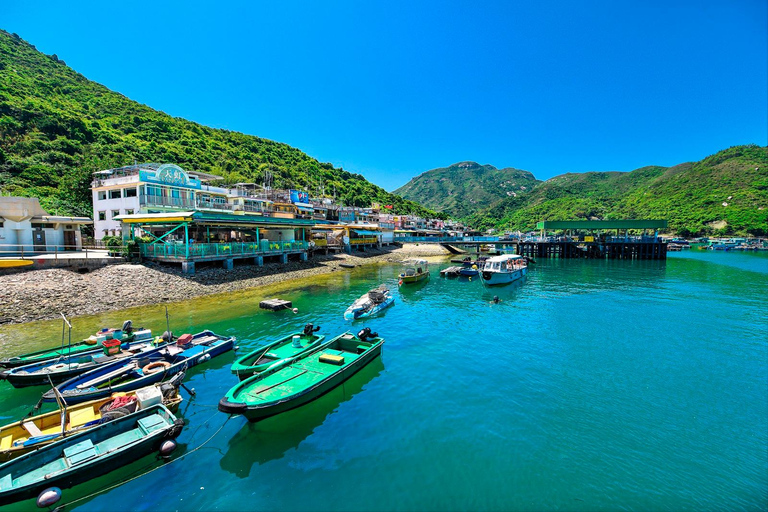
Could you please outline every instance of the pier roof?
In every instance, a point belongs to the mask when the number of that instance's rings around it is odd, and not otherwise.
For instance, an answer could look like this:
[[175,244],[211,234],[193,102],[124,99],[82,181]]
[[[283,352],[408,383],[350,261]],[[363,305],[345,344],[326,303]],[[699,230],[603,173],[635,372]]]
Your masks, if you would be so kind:
[[625,219],[623,220],[570,221],[542,221],[537,223],[537,229],[582,229],[589,230],[612,229],[662,229],[667,227],[667,220],[633,220]]

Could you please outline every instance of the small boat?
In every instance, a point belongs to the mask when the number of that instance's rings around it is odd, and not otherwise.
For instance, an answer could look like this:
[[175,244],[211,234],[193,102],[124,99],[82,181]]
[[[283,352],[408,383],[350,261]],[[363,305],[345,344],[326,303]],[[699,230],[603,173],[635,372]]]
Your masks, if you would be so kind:
[[47,445],[12,460],[0,466],[0,506],[38,496],[51,487],[69,488],[124,466],[154,452],[169,453],[176,447],[174,440],[182,431],[184,424],[183,420],[177,419],[163,404],[156,404]]
[[112,355],[106,353],[112,349],[106,346],[101,352],[90,352],[69,356],[65,356],[55,360],[49,360],[8,369],[0,373],[0,380],[5,379],[16,388],[54,384],[60,383],[82,373],[124,358],[132,357],[153,349],[166,342],[151,340],[117,345],[116,353]]
[[478,271],[477,265],[473,265],[470,267],[464,266],[458,271],[458,275],[462,277],[473,277],[478,275],[479,273],[479,269]]
[[351,320],[368,317],[376,314],[394,303],[394,299],[386,285],[382,284],[377,288],[371,290],[360,297],[351,305],[347,309],[344,314],[344,319]]
[[340,384],[358,371],[380,354],[384,340],[367,327],[356,335],[349,332],[342,334],[323,344],[317,349],[298,357],[290,363],[275,370],[263,372],[241,382],[230,390],[220,401],[218,407],[220,411],[230,414],[242,414],[250,421],[254,422],[301,406],[317,398]]
[[183,400],[179,392],[179,386],[184,377],[184,373],[179,373],[170,381],[80,404],[73,406],[61,404],[61,409],[33,417],[28,417],[16,422],[0,427],[0,462],[5,462],[40,447],[114,419],[128,414],[156,403],[163,403],[170,411],[175,411]]
[[480,274],[485,285],[492,285],[506,284],[521,278],[527,274],[527,264],[525,258],[519,255],[515,255],[505,254],[506,255],[495,256],[488,259],[485,263]]
[[30,364],[56,360],[62,357],[84,354],[97,354],[103,350],[103,342],[115,339],[121,342],[126,341],[143,341],[152,339],[152,332],[146,328],[130,332],[130,321],[126,321],[123,325],[123,329],[105,329],[80,342],[67,345],[63,344],[56,348],[46,349],[0,360],[0,367],[11,368]]
[[403,272],[399,276],[399,284],[404,284],[415,283],[428,278],[430,274],[427,260],[413,258],[415,259],[408,259],[403,261],[405,268]]
[[303,332],[290,334],[270,343],[259,347],[253,351],[237,359],[231,366],[231,370],[241,381],[271,367],[277,362],[295,357],[319,346],[326,336],[313,334],[320,328],[307,323]]
[[125,392],[163,381],[176,374],[194,366],[205,362],[234,348],[235,337],[220,336],[208,330],[192,335],[186,334],[179,337],[176,344],[169,344],[133,357],[105,365],[64,382],[44,394],[42,400],[46,402],[56,401],[56,391],[61,394],[69,405],[105,397],[115,392]]
[[14,268],[19,267],[30,266],[34,263],[32,260],[20,259],[0,259],[0,268]]

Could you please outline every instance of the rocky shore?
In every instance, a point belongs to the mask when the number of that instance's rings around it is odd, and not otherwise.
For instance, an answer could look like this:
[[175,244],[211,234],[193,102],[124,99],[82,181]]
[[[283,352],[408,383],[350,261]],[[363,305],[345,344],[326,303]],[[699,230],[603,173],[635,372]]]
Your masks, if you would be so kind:
[[220,267],[199,268],[195,275],[189,276],[181,273],[180,266],[145,264],[119,264],[103,267],[84,274],[62,269],[47,269],[0,275],[0,324],[10,324],[57,318],[62,310],[70,317],[106,312],[130,307],[182,300],[198,296],[235,291],[337,271],[346,271],[341,265],[361,265],[402,260],[408,257],[444,256],[450,253],[438,245],[406,244],[401,248],[395,247],[353,255],[317,255],[305,262],[273,263],[260,267],[253,265],[236,265],[234,269],[227,271]]

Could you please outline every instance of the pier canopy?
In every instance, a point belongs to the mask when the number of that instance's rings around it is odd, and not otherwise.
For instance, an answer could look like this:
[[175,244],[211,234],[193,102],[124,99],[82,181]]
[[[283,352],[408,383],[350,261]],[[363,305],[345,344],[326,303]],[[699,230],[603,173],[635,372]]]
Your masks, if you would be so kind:
[[625,220],[596,220],[588,221],[584,220],[578,221],[542,221],[537,223],[537,229],[542,230],[602,230],[611,229],[622,230],[635,229],[639,230],[652,229],[663,229],[667,228],[667,220]]

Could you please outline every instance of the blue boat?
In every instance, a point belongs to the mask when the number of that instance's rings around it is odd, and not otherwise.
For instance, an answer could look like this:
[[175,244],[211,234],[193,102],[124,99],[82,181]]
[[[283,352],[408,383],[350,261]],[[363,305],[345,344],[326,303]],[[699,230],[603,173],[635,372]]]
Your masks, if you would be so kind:
[[8,369],[0,373],[0,380],[6,379],[15,388],[48,385],[52,382],[58,384],[80,374],[119,360],[139,355],[143,352],[150,351],[166,343],[162,341],[156,343],[150,339],[149,341],[139,341],[123,344],[115,355],[107,355],[100,348],[97,352],[63,356],[58,359],[35,363]]
[[394,299],[386,285],[380,285],[379,287],[369,291],[354,302],[344,313],[344,318],[348,320],[352,320],[360,318],[365,318],[376,314],[390,306],[394,303]]
[[479,275],[479,271],[475,265],[471,266],[473,267],[464,267],[459,270],[458,271],[458,275],[464,277],[473,277]]
[[159,450],[166,452],[174,448],[175,444],[163,446],[165,442],[175,438],[182,432],[184,421],[177,419],[163,404],[156,404],[47,445],[0,465],[0,506],[38,496],[51,487],[69,488],[126,465]]
[[[60,384],[55,388],[65,400],[67,404],[75,404],[104,397],[113,393],[133,390],[163,381],[175,374],[207,361],[234,348],[235,337],[221,336],[207,330],[191,336],[187,335],[181,336],[176,344],[170,344],[121,361],[115,362],[85,373]],[[55,390],[51,389],[43,395],[43,402],[56,402]]]

